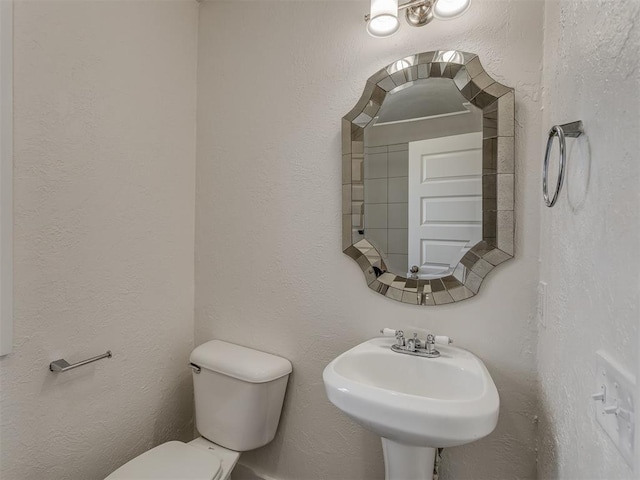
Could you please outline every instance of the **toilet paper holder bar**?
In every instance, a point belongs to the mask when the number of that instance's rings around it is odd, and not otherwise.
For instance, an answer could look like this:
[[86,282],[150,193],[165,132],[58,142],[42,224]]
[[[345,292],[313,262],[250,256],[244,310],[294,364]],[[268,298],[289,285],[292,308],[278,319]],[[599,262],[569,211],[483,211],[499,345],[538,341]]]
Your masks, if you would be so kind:
[[49,366],[50,371],[58,373],[59,372],[65,372],[78,367],[97,361],[104,358],[112,358],[112,353],[110,350],[105,353],[73,364],[69,364],[65,359],[59,359],[50,363]]

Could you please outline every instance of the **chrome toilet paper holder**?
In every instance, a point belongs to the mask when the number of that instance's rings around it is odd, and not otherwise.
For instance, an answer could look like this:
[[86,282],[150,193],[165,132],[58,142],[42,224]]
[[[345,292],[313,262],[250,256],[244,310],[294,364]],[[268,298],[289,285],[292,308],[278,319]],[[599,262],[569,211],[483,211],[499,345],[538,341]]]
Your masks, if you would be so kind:
[[64,359],[59,359],[54,361],[49,364],[49,370],[53,372],[60,373],[68,371],[76,368],[82,366],[89,364],[104,358],[112,358],[112,353],[109,349],[106,353],[72,364],[71,364]]

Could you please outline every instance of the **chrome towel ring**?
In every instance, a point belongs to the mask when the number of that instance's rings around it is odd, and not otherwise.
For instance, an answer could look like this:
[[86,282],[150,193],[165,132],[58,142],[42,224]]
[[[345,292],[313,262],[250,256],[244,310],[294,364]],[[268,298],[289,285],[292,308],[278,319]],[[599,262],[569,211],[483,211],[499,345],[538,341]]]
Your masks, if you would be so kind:
[[[543,167],[543,195],[545,203],[549,207],[553,207],[557,200],[563,185],[565,173],[566,159],[566,146],[565,137],[570,137],[574,138],[578,137],[584,132],[582,121],[577,121],[567,124],[554,126],[549,130]],[[550,153],[553,145],[554,137],[558,137],[560,157],[559,161],[558,174],[555,191],[552,197],[549,197],[548,186],[548,174]]]

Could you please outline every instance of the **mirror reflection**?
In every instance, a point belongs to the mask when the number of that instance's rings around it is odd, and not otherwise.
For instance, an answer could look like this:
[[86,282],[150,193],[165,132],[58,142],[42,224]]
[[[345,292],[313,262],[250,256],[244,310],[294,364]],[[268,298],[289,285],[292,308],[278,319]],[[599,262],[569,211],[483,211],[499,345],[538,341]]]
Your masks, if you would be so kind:
[[388,92],[377,114],[364,130],[364,205],[363,228],[358,231],[359,236],[369,241],[382,255],[389,272],[408,277],[426,279],[444,277],[452,273],[466,252],[483,239],[482,218],[482,131],[483,111],[466,100],[451,78],[428,78],[406,83]]

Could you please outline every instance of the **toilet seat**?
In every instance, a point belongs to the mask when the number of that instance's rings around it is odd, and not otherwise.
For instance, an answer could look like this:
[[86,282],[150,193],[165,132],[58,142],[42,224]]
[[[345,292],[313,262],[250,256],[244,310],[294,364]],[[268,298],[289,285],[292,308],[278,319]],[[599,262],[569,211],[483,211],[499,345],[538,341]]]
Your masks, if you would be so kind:
[[222,473],[221,463],[219,458],[203,449],[177,441],[170,441],[154,448],[131,460],[109,475],[105,480],[219,480]]

